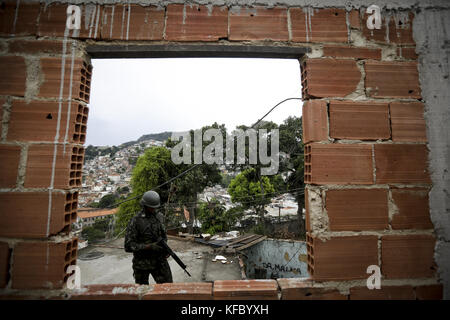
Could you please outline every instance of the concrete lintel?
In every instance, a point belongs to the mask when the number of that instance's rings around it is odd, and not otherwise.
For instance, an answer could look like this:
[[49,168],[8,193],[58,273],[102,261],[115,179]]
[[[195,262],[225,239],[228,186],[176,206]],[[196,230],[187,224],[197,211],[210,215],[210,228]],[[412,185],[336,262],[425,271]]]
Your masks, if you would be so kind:
[[211,57],[228,57],[251,58],[272,58],[299,59],[306,53],[310,52],[310,48],[306,47],[270,46],[224,45],[202,45],[180,44],[144,45],[124,45],[96,44],[87,46],[87,51],[92,58],[170,58]]

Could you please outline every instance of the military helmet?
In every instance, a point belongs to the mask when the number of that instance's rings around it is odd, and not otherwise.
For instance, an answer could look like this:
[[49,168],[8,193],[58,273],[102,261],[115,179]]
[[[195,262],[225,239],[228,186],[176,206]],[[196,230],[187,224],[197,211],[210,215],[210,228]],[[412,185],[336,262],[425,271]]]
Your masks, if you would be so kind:
[[141,205],[144,206],[152,208],[158,208],[160,205],[160,197],[158,193],[154,191],[148,191],[144,193],[140,202]]

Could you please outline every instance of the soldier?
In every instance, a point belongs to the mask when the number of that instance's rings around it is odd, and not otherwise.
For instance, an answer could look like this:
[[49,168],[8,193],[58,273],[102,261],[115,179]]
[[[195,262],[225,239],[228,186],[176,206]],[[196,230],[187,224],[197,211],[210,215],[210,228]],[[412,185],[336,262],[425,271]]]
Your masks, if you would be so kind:
[[147,191],[143,196],[140,202],[144,209],[135,215],[131,220],[127,228],[125,240],[125,252],[133,252],[133,275],[137,284],[149,284],[149,274],[152,275],[156,283],[162,283],[173,282],[170,267],[167,261],[168,256],[166,251],[160,246],[156,242],[158,238],[162,238],[167,241],[166,231],[164,225],[164,216],[156,210],[160,205],[160,198],[158,193],[154,191]]

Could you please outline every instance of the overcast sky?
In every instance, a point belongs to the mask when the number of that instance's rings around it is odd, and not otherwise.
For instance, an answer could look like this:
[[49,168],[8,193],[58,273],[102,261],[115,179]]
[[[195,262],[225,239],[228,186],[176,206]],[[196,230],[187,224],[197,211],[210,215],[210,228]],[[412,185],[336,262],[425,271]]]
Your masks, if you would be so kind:
[[[281,100],[291,97],[301,97],[300,67],[298,60],[284,59],[263,59],[211,58],[205,59],[195,58],[173,59],[93,59],[93,73],[86,145],[118,145],[125,142],[138,139],[141,135],[166,131],[186,131],[192,129],[197,129],[215,122],[226,125],[228,132],[241,124],[250,126]],[[301,116],[302,101],[294,100],[282,104],[265,119],[280,123],[290,115]]]

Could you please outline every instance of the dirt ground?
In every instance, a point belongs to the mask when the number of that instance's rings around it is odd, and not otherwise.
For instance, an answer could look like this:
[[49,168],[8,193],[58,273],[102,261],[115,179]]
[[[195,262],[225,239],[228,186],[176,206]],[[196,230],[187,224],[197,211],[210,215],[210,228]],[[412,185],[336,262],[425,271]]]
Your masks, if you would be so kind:
[[[189,241],[169,239],[168,244],[171,248],[186,265],[188,271],[192,277],[188,276],[171,257],[168,259],[174,282],[196,282],[220,280],[237,280],[241,279],[241,272],[237,255],[227,255],[220,253],[220,255],[226,256],[228,263],[223,265],[220,261],[212,262],[216,255],[213,248],[209,246]],[[90,246],[79,251],[77,263],[81,271],[81,285],[96,284],[119,284],[134,283],[132,267],[132,259],[133,255],[124,251],[123,247],[125,239],[121,238],[104,245],[106,245],[110,247],[96,246]],[[93,260],[83,260],[79,258],[93,251],[103,252],[104,256]],[[150,276],[149,283],[154,283],[154,279]]]

